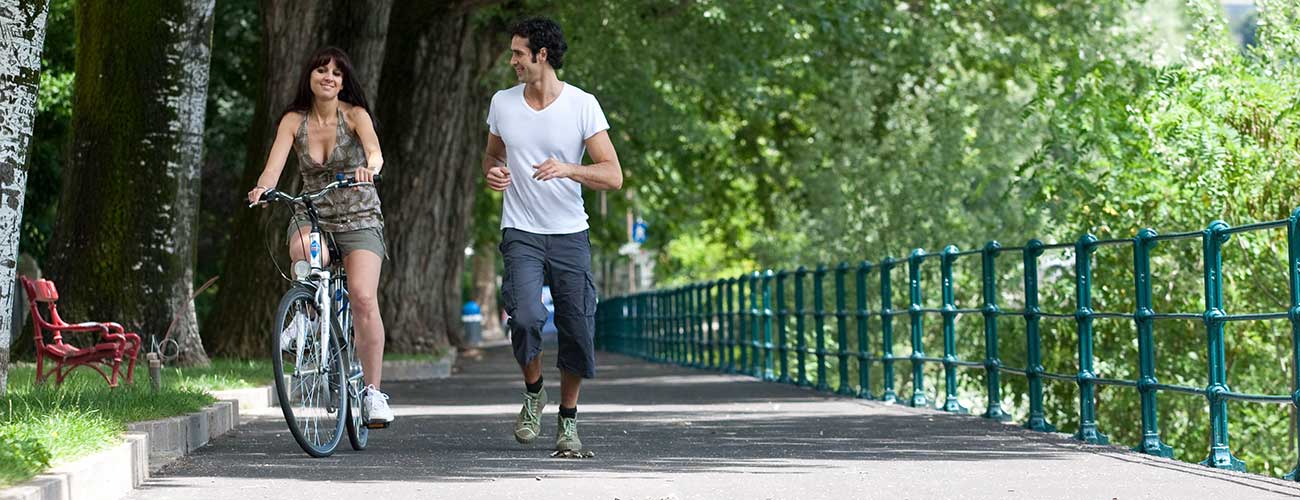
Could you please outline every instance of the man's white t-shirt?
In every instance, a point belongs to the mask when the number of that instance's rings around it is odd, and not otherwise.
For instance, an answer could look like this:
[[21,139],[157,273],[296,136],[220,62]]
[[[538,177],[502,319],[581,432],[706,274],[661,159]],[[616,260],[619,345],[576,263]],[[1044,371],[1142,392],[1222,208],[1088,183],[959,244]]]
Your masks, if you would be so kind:
[[580,165],[585,152],[585,140],[610,127],[595,97],[566,82],[555,101],[539,112],[525,102],[523,84],[496,93],[492,98],[487,120],[491,133],[502,138],[506,148],[506,162],[510,172],[511,182],[505,192],[501,228],[512,228],[536,234],[570,234],[589,229],[583,202],[581,184],[570,179],[535,180],[535,167],[552,157],[562,162]]

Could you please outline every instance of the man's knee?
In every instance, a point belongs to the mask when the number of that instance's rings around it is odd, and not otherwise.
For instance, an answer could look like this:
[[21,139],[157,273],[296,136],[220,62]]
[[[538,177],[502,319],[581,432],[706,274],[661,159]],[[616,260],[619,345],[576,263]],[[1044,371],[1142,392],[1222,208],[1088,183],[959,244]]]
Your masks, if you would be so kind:
[[521,305],[511,312],[510,321],[511,327],[519,329],[540,328],[545,324],[548,314],[546,308],[539,302],[535,305],[526,306]]

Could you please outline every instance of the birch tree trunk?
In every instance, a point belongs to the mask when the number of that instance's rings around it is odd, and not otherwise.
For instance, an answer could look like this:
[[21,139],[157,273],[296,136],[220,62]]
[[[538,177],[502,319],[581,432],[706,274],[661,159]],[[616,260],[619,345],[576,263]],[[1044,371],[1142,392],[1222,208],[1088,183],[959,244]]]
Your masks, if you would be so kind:
[[194,233],[213,19],[214,0],[142,0],[124,3],[80,2],[77,6],[78,46],[74,94],[71,155],[65,173],[59,213],[51,243],[49,274],[61,288],[61,305],[70,320],[118,321],[147,340],[153,335],[161,339],[175,319],[169,336],[180,344],[181,365],[205,365],[209,362],[199,336],[193,305]]
[[386,122],[380,134],[389,175],[381,189],[390,262],[381,283],[381,306],[390,350],[397,352],[426,352],[461,342],[460,299],[469,221],[486,133],[485,118],[491,91],[483,82],[491,66],[509,45],[501,27],[475,18],[472,2],[401,2],[393,6],[380,93],[379,117]]
[[28,155],[36,106],[42,49],[44,43],[48,0],[0,0],[0,49],[0,90],[0,239],[0,314],[0,362],[0,397],[6,393],[12,327],[13,308],[25,306],[14,302],[18,246],[27,173]]
[[[266,162],[281,112],[292,100],[301,68],[308,56],[318,47],[337,44],[353,57],[354,67],[369,92],[375,87],[382,58],[390,0],[373,1],[374,8],[348,10],[348,3],[365,4],[355,0],[263,0],[261,4],[262,38],[261,57],[262,77],[252,124],[249,129],[247,160],[239,192],[230,195],[238,196],[254,185]],[[225,259],[222,282],[211,314],[205,325],[205,344],[212,350],[223,355],[242,357],[265,357],[271,353],[268,330],[277,303],[286,286],[271,258],[287,260],[284,233],[289,218],[282,210],[240,210],[231,228],[232,235]],[[278,189],[296,193],[301,182],[293,161],[288,161],[280,179]]]

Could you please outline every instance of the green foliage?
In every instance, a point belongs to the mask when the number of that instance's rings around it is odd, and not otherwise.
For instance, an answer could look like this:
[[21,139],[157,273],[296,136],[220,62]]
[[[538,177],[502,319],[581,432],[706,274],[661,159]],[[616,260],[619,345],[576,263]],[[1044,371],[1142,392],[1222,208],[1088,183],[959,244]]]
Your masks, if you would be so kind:
[[50,452],[32,433],[32,429],[21,429],[6,426],[0,428],[0,487],[11,484],[32,476],[49,467],[51,458]]
[[[628,37],[599,44],[596,79],[620,90],[608,108],[632,109],[620,149],[650,220],[662,227],[653,243],[664,251],[662,282],[669,285],[736,275],[757,268],[902,256],[915,247],[935,251],[951,243],[968,250],[994,239],[1016,246],[1035,236],[1049,242],[1072,242],[1089,231],[1101,238],[1131,238],[1144,225],[1166,232],[1198,231],[1217,218],[1236,224],[1285,218],[1300,202],[1300,132],[1294,113],[1300,102],[1300,8],[1283,0],[1260,1],[1252,47],[1241,48],[1229,35],[1222,7],[1213,0],[942,2],[817,2],[768,10],[749,2],[695,2],[669,7],[654,2],[571,22],[590,34],[614,28]],[[1224,249],[1226,301],[1230,313],[1284,311],[1288,304],[1284,233],[1276,230],[1235,236]],[[1283,322],[1249,322],[1228,326],[1229,385],[1241,392],[1289,394],[1293,378],[1289,331]],[[1281,475],[1295,464],[1294,428],[1284,407],[1231,402],[1232,449],[1254,471]],[[1203,312],[1200,241],[1161,243],[1153,257],[1157,312]],[[1157,374],[1161,382],[1203,388],[1208,382],[1204,328],[1198,320],[1157,322]],[[1164,392],[1159,400],[1162,435],[1182,460],[1201,461],[1207,451],[1208,415],[1204,398]],[[1094,310],[1131,313],[1135,307],[1129,250],[1095,254]],[[1136,333],[1131,321],[1097,321],[1096,364],[1102,377],[1137,379]],[[1140,439],[1136,390],[1101,388],[1098,394],[1100,427],[1116,444],[1135,445]],[[1069,313],[1074,302],[1073,253],[1067,250],[1044,255],[1040,292],[1045,311]],[[1043,356],[1047,370],[1072,376],[1078,369],[1075,323],[1069,320],[1043,321]],[[1078,393],[1074,383],[1047,382],[1048,419],[1066,432],[1078,429]],[[1000,258],[1000,303],[1010,311],[1024,304],[1019,258]],[[957,352],[962,359],[983,359],[982,325],[977,316],[957,321]],[[1001,354],[1008,366],[1024,366],[1024,321],[1002,320]],[[954,273],[959,307],[980,306],[978,257]],[[1004,403],[1023,420],[1026,406],[1024,378],[1005,376]],[[982,406],[983,376],[963,370],[959,383],[966,406]],[[937,262],[927,261],[922,271],[923,305],[939,307]],[[943,351],[940,318],[927,314],[921,338],[929,355]],[[894,355],[910,355],[909,320],[894,318]],[[904,264],[893,273],[895,309],[909,305]],[[930,400],[942,399],[941,366],[926,365]],[[896,363],[899,396],[911,394],[909,361]],[[872,319],[873,353],[880,356],[879,321]]]
[[52,0],[48,14],[36,113],[34,123],[28,179],[25,194],[22,226],[19,243],[20,251],[36,256],[40,260],[44,257],[47,243],[52,230],[59,199],[61,174],[68,142],[72,112],[72,86],[75,75],[75,31],[73,9],[76,3],[72,0]]

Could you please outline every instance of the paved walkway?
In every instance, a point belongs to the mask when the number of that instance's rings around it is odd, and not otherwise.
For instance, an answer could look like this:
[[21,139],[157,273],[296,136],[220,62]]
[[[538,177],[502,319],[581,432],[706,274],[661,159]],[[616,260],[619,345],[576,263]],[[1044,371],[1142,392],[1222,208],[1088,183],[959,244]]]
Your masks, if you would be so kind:
[[[602,354],[600,378],[584,387],[579,417],[582,439],[597,457],[583,460],[549,458],[548,442],[523,447],[513,441],[511,430],[522,384],[508,349],[497,348],[449,380],[388,385],[399,419],[392,428],[372,433],[370,450],[352,453],[345,442],[334,457],[311,460],[296,447],[276,409],[256,416],[252,422],[161,472],[128,498],[205,500],[302,499],[629,499],[1036,499],[1275,499],[1300,497],[1300,485],[1254,475],[1221,472],[1186,463],[1147,457],[1114,448],[1085,446],[1058,435],[1031,432],[975,418],[821,395],[804,389],[729,376],[651,364],[616,355]],[[559,375],[549,367],[545,378],[553,400],[544,417],[544,436],[553,436]]]

